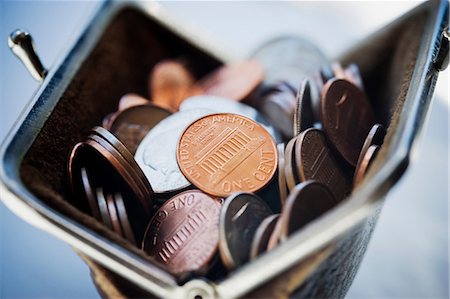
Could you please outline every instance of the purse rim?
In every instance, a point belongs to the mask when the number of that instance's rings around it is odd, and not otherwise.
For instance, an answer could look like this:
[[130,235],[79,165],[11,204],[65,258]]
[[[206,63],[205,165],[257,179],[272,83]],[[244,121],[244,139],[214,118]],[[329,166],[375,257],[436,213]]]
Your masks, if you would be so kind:
[[422,63],[417,63],[414,69],[399,122],[396,127],[384,162],[376,172],[372,169],[367,180],[349,198],[323,217],[312,223],[273,250],[232,273],[220,283],[212,284],[198,279],[190,281],[180,287],[173,276],[86,228],[49,207],[26,189],[21,180],[19,172],[21,162],[49,116],[48,111],[53,111],[60,97],[72,80],[83,61],[89,54],[106,27],[118,11],[128,7],[137,9],[159,22],[195,46],[224,62],[233,60],[219,49],[184,26],[179,26],[176,21],[162,11],[157,3],[146,4],[109,1],[101,6],[86,28],[75,42],[73,48],[55,64],[5,139],[0,150],[0,189],[4,203],[15,213],[34,225],[56,236],[111,270],[135,283],[144,289],[160,297],[195,297],[195,294],[211,294],[219,298],[236,298],[241,296],[286,270],[293,265],[303,260],[318,250],[332,243],[371,214],[382,202],[385,194],[399,179],[407,168],[414,142],[425,120],[438,72],[433,67],[433,59],[437,54],[440,35],[447,22],[445,15],[449,4],[445,1],[435,1],[428,9],[433,13],[428,18],[417,57]]

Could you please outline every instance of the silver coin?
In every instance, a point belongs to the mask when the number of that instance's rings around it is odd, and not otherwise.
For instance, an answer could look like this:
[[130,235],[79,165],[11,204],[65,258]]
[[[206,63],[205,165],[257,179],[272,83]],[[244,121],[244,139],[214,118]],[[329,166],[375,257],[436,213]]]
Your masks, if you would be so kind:
[[215,112],[208,109],[190,109],[192,110],[180,111],[164,119],[153,128],[149,132],[140,143],[135,154],[135,159],[149,181],[155,193],[165,193],[179,191],[191,185],[181,172],[178,166],[176,156],[177,145],[183,131],[194,121],[202,117]]
[[208,95],[202,95],[198,96],[194,96],[184,100],[178,109],[181,111],[203,108],[201,109],[209,109],[215,112],[220,113],[231,113],[241,115],[249,118],[257,122],[263,126],[275,140],[277,144],[278,143],[282,142],[280,134],[276,131],[272,125],[265,119],[259,111],[250,106],[237,101],[231,99]]
[[281,81],[287,81],[297,86],[301,80],[307,77],[312,77],[314,73],[323,65],[328,65],[328,61],[325,56],[316,45],[302,38],[295,36],[284,36],[269,41],[257,49],[250,57],[262,63],[266,72],[265,84],[272,85],[276,82]]
[[271,210],[263,200],[254,194],[248,193],[237,193],[227,198],[221,210],[219,220],[219,249],[222,260],[227,269],[232,270],[249,261],[252,242],[255,233],[261,222],[269,216],[273,214]]

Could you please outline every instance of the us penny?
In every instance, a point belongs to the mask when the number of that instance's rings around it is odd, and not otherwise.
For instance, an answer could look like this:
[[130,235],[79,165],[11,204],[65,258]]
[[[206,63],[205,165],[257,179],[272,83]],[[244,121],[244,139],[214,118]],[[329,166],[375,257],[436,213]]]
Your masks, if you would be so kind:
[[105,197],[112,227],[113,229],[118,235],[123,236],[123,234],[120,222],[114,200],[114,198],[113,194],[109,193],[104,195],[106,196]]
[[90,130],[90,135],[95,135],[108,142],[112,147],[111,152],[116,153],[120,161],[126,161],[122,164],[128,165],[127,167],[131,168],[131,172],[134,177],[135,175],[135,180],[142,191],[145,198],[153,198],[153,191],[152,187],[131,153],[128,150],[112,133],[105,129],[97,126]]
[[348,195],[350,188],[350,184],[348,176],[344,171],[342,167],[334,157],[332,152],[329,148],[324,134],[321,130],[310,128],[300,134],[294,151],[298,174],[301,182],[309,180],[315,180],[323,184],[330,189],[332,193],[339,201],[343,199]]
[[151,103],[149,100],[137,94],[133,93],[129,93],[122,96],[119,101],[118,107],[118,111],[122,111],[135,106],[146,105]]
[[383,127],[379,124],[375,124],[371,129],[365,140],[360,153],[357,165],[361,165],[361,161],[368,149],[371,145],[376,145],[380,146],[383,144],[384,138],[386,133]]
[[150,76],[150,83],[149,83],[152,102],[164,107],[172,109],[176,111],[180,103],[186,96],[192,92],[191,88],[195,81],[193,74],[180,62],[173,60],[164,60],[155,65]]
[[102,187],[96,189],[96,195],[102,223],[106,225],[108,228],[113,229],[110,217],[106,200],[104,196],[104,191]]
[[301,83],[297,93],[296,99],[296,103],[294,115],[294,136],[299,135],[303,131],[314,126],[314,117],[311,90],[309,80],[305,78]]
[[114,199],[117,211],[119,222],[120,220],[121,227],[123,230],[123,234],[125,238],[135,245],[137,244],[128,216],[128,215],[123,199],[122,195],[119,193],[115,193],[114,195]]
[[320,110],[323,127],[328,137],[336,149],[349,164],[355,166],[357,162],[361,148],[368,133],[375,123],[375,118],[372,109],[368,100],[363,92],[353,84],[345,80],[339,79],[332,79],[324,85],[324,92],[321,101],[321,106]]
[[362,182],[366,173],[367,173],[369,169],[371,164],[375,159],[379,151],[380,147],[377,145],[373,145],[368,148],[366,152],[362,152],[361,155],[364,155],[363,156],[360,162],[357,166],[353,184],[354,187],[359,186]]
[[232,99],[209,95],[203,95],[199,96],[194,96],[187,99],[180,105],[180,111],[195,109],[208,109],[217,113],[229,113],[241,115],[249,118],[259,123],[269,132],[276,142],[281,142],[281,137],[277,130],[269,123],[259,111],[252,107],[248,105],[232,100]]
[[172,112],[161,107],[151,104],[141,105],[133,106],[121,111],[113,120],[110,126],[110,130],[126,147],[132,155],[134,155],[139,144],[149,131],[162,120],[172,114]]
[[197,88],[201,90],[206,94],[227,98],[240,101],[244,99],[261,83],[264,78],[264,70],[262,66],[258,61],[251,60],[225,65],[221,67],[196,83]]
[[172,274],[177,275],[188,272],[202,272],[210,262],[217,251],[219,239],[219,218],[220,206],[216,201],[207,195],[197,190],[191,190],[179,194],[166,201],[156,213],[150,222],[147,228],[142,246],[143,250],[157,261],[165,266]]
[[250,251],[252,238],[261,222],[266,218],[272,214],[272,212],[265,202],[254,194],[248,193],[237,193],[227,198],[220,212],[220,236],[219,249],[220,255],[224,264],[227,269],[232,270],[249,261],[250,257]]
[[297,185],[291,192],[282,211],[282,215],[280,219],[280,228],[279,237],[280,241],[286,240],[288,236],[294,233],[302,228],[306,225],[332,209],[337,203],[337,202],[333,195],[326,186],[316,181],[309,180]]
[[107,161],[117,172],[117,173],[136,195],[140,203],[146,212],[149,213],[151,208],[152,198],[144,191],[145,189],[133,170],[133,169],[115,149],[107,142],[99,137],[95,135],[89,135],[88,139],[86,140],[86,144],[90,146],[93,149]]
[[80,168],[81,175],[81,179],[83,186],[85,195],[89,205],[92,214],[96,219],[101,221],[101,218],[99,208],[97,202],[97,200],[94,194],[92,185],[87,173],[87,171],[85,167]]
[[204,192],[217,196],[227,196],[237,191],[253,192],[259,190],[269,183],[275,174],[278,162],[276,144],[267,131],[256,122],[240,115],[223,113],[208,115],[201,118],[192,123],[182,134],[178,144],[177,152],[177,161],[183,174],[191,183]]
[[278,158],[278,179],[279,195],[281,203],[281,207],[283,206],[287,196],[287,187],[285,169],[286,169],[285,156],[285,147],[284,143],[279,143],[281,144],[277,144]]
[[280,214],[274,214],[264,219],[258,227],[253,238],[252,245],[251,243],[250,257],[252,260],[267,250],[268,243],[271,236],[275,228],[276,224],[280,217]]
[[286,182],[288,189],[289,190],[290,190],[295,187],[295,186],[298,182],[298,176],[296,172],[296,166],[294,158],[294,150],[295,144],[297,140],[296,138],[292,138],[287,144],[285,150],[285,172]]
[[149,132],[139,145],[135,155],[135,160],[142,170],[150,183],[155,193],[161,194],[165,194],[182,190],[190,186],[190,182],[185,177],[178,166],[176,158],[177,145],[183,132],[191,123],[204,116],[215,112],[206,109],[194,109],[175,113],[164,119],[152,129]]

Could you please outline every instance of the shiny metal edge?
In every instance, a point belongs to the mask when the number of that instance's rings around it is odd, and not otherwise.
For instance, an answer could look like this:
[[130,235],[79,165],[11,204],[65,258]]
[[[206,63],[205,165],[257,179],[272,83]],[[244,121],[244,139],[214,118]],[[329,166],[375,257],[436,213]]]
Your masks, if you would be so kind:
[[[352,227],[365,219],[381,202],[377,200],[384,195],[406,169],[415,136],[421,128],[430,100],[420,101],[431,93],[423,91],[425,85],[432,89],[433,85],[426,85],[426,76],[430,73],[431,49],[425,52],[421,48],[419,56],[427,54],[427,62],[414,71],[413,80],[417,90],[409,89],[404,109],[412,109],[407,118],[398,125],[391,148],[393,154],[379,170],[350,199],[321,219],[313,223],[268,254],[240,269],[215,286],[218,298],[236,298],[245,294],[260,284],[272,278],[285,270],[294,263],[300,261],[344,234]],[[0,152],[1,159],[0,164],[0,189],[3,199],[9,208],[29,222],[53,234],[114,271],[154,294],[163,297],[184,297],[187,293],[173,286],[170,278],[167,288],[161,287],[165,283],[153,282],[145,273],[138,273],[135,268],[116,260],[122,253],[127,262],[140,262],[137,258],[120,248],[116,248],[102,237],[85,230],[75,223],[54,211],[49,213],[48,208],[40,203],[38,199],[24,190],[17,172],[17,165],[7,165],[8,151],[17,133],[28,129],[31,121],[36,126],[36,117],[28,115],[53,78],[58,68],[52,68],[37,93],[24,110],[2,145]],[[56,84],[57,88],[53,90],[63,92],[68,85]],[[96,21],[95,26],[100,33],[105,26]],[[442,15],[447,6],[442,2],[438,13]],[[431,42],[439,33],[435,32],[429,37]],[[73,77],[75,70],[71,69],[69,78]],[[23,157],[15,156],[15,160],[20,161]],[[37,124],[40,129],[45,121]],[[20,151],[24,153],[28,150],[29,146],[24,150]]]

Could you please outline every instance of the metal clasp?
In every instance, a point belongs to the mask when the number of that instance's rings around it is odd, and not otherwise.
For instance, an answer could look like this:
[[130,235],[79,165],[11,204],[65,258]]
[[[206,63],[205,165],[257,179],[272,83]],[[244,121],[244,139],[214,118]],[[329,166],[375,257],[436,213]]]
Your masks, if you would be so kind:
[[31,35],[27,32],[23,30],[18,29],[11,33],[8,39],[8,45],[12,51],[22,62],[35,80],[41,81],[46,77],[47,71],[41,62],[35,50],[34,43]]
[[435,67],[438,71],[442,71],[446,69],[449,63],[449,51],[450,35],[449,28],[448,26],[443,30],[442,34],[439,50],[437,55],[433,63]]

